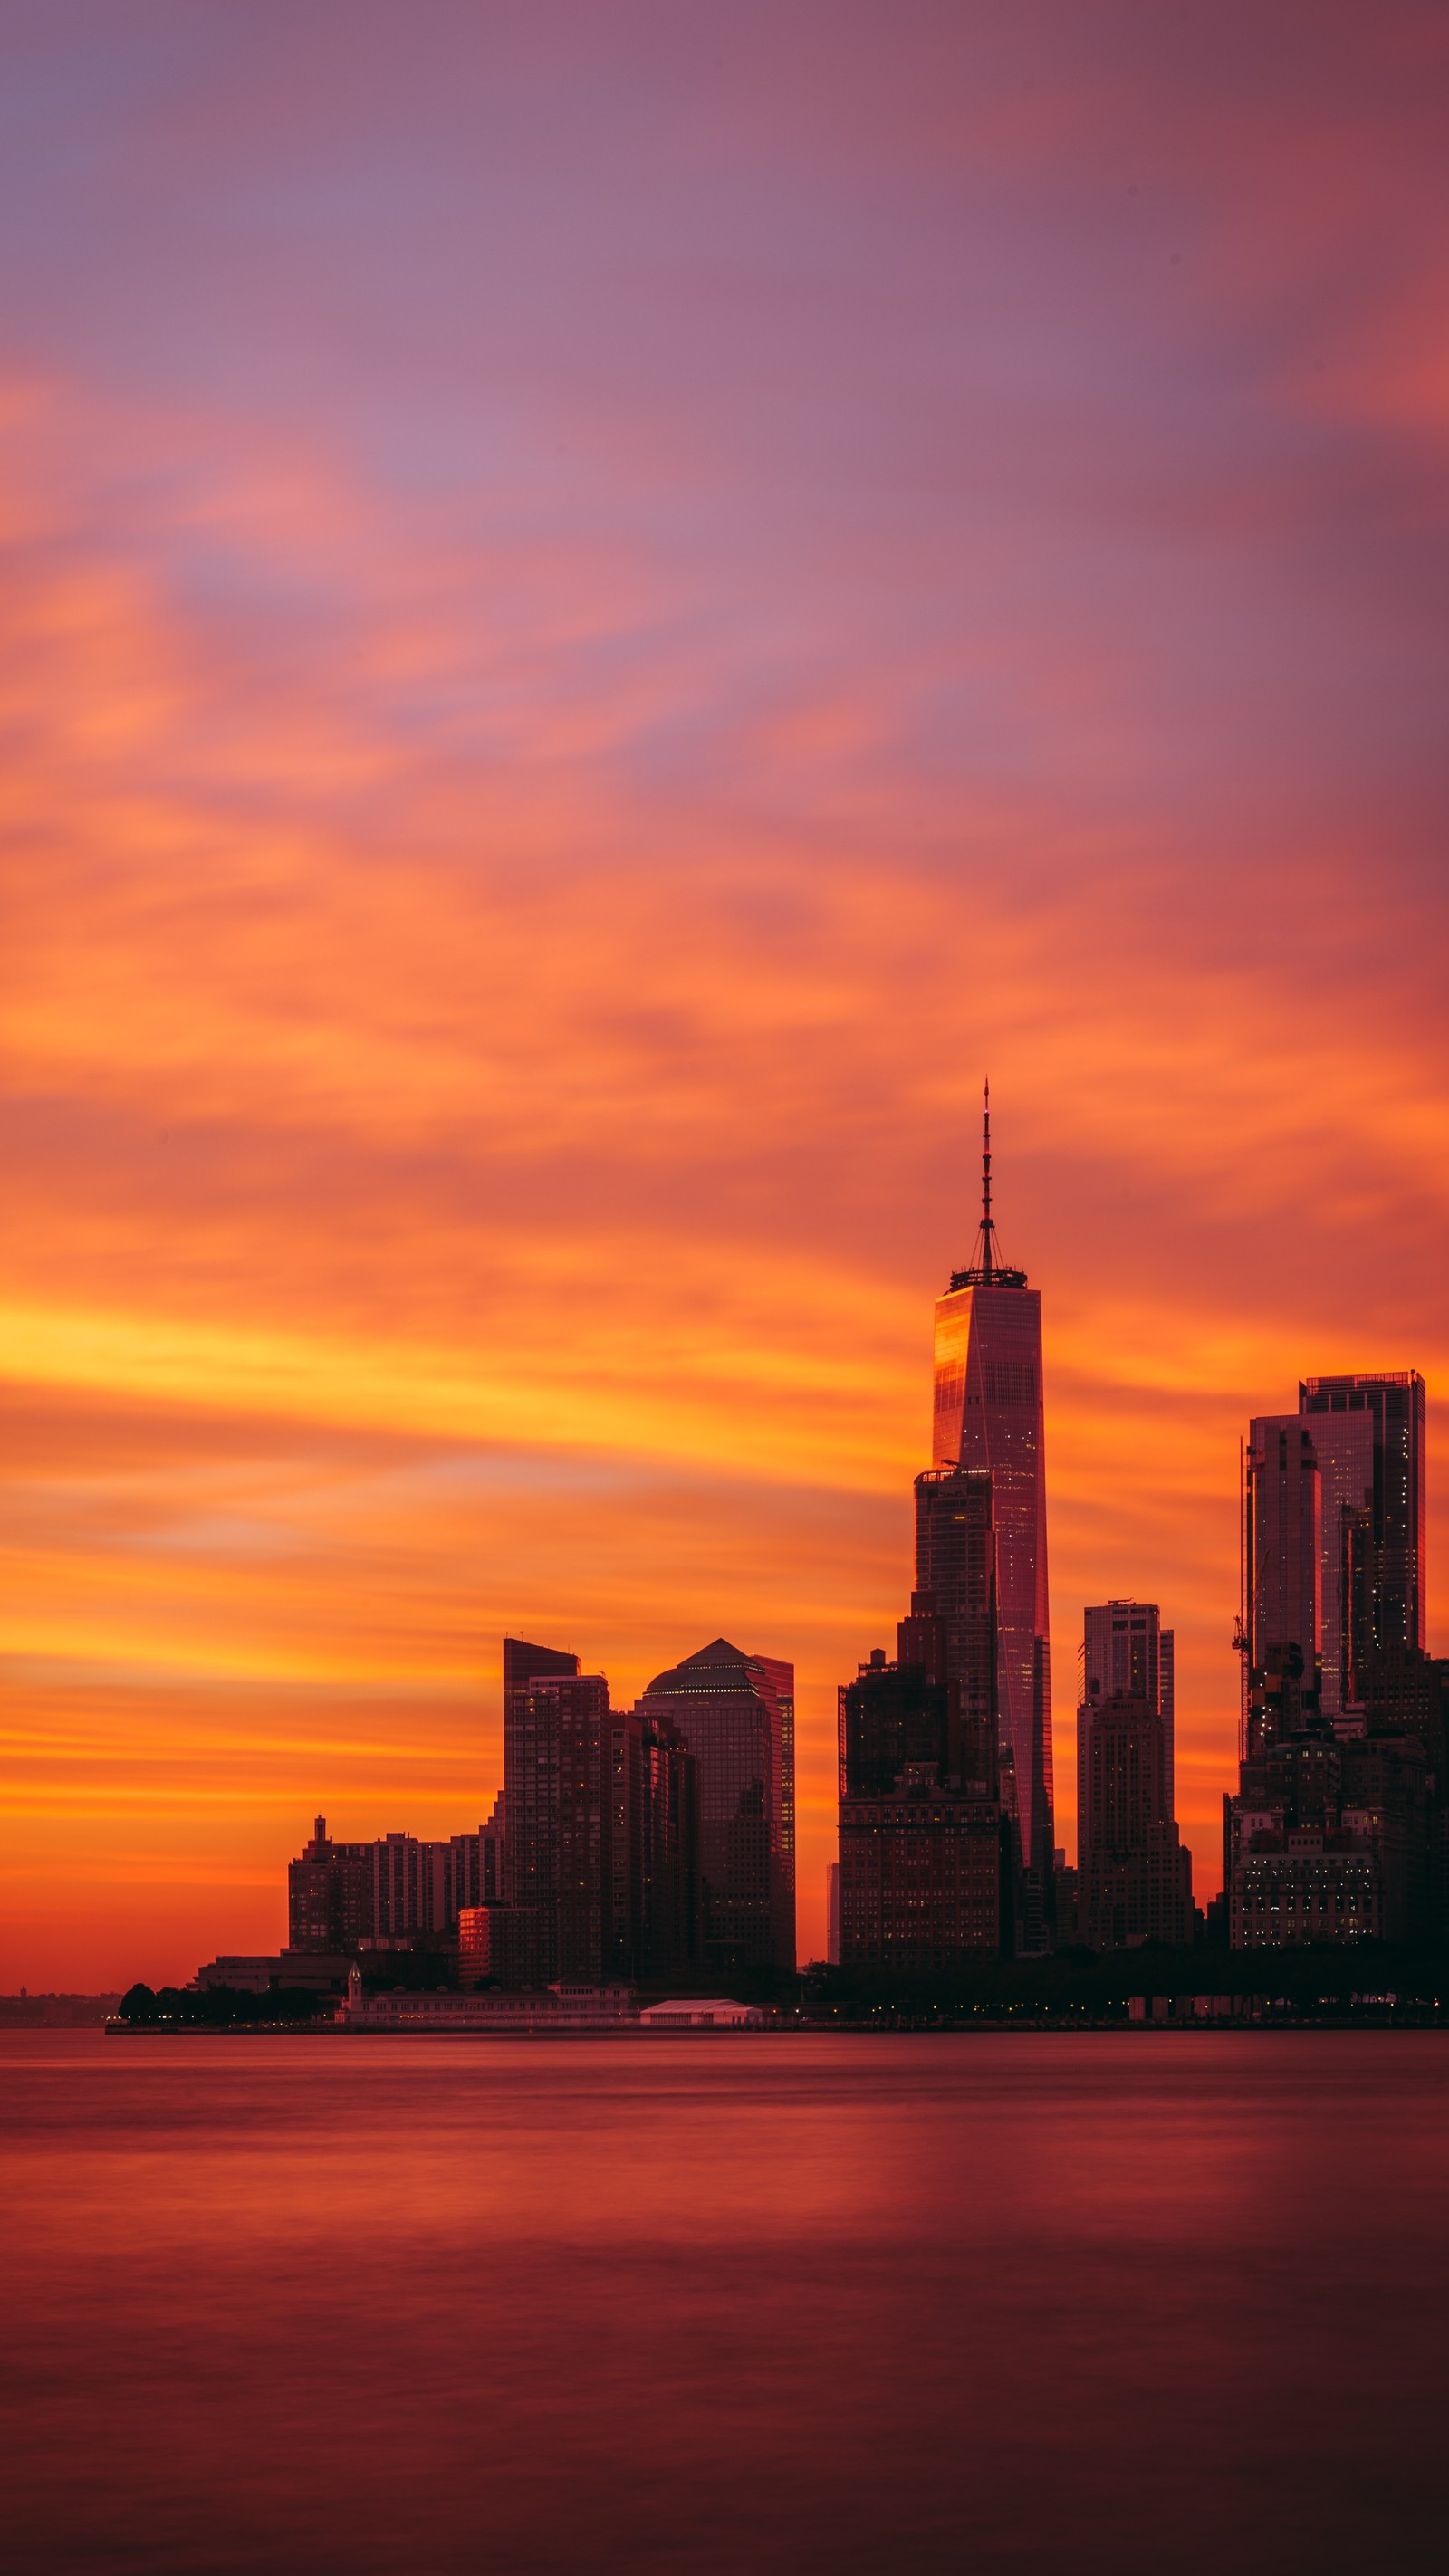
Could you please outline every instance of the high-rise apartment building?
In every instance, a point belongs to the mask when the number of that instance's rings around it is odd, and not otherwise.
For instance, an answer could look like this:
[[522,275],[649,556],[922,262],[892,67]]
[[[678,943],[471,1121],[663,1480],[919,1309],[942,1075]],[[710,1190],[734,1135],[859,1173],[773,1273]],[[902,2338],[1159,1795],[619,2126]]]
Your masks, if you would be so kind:
[[663,1715],[639,1709],[610,1712],[608,1720],[608,1795],[604,1977],[666,1979],[693,1968],[699,1960],[699,1886],[697,1764],[682,1736]]
[[557,1710],[532,1698],[533,1679],[577,1676],[580,1666],[578,1655],[507,1636],[503,1642],[504,1796],[508,1830],[506,1844],[506,1893],[510,1902],[537,1906],[556,1927],[559,1795]]
[[795,1967],[794,1665],[743,1651],[720,1638],[654,1678],[638,1703],[640,1719],[666,1720],[684,1741],[697,1766],[702,1958],[711,1969],[758,1967],[792,1974]]
[[1174,1631],[1161,1627],[1158,1605],[1127,1600],[1117,1600],[1085,1609],[1083,1641],[1079,1649],[1078,1698],[1078,1809],[1079,1867],[1085,1858],[1090,1829],[1087,1765],[1091,1710],[1096,1703],[1111,1698],[1145,1699],[1163,1719],[1164,1808],[1168,1817],[1175,1815],[1175,1676]]
[[313,1836],[288,1871],[289,1946],[297,1950],[351,1954],[363,1947],[443,1946],[455,1935],[461,1911],[490,1901],[497,1849],[492,1825],[432,1842],[404,1832],[391,1832],[360,1843],[335,1841],[326,1833],[325,1817],[316,1817]]
[[898,1627],[898,1657],[901,1668],[920,1667],[946,1690],[946,1736],[943,1774],[968,1795],[994,1799],[998,1794],[999,1639],[994,1477],[979,1467],[960,1465],[926,1471],[915,1480],[915,1576],[910,1615]]
[[[686,1743],[661,1710],[614,1710],[604,1676],[582,1674],[573,1656],[511,1640],[504,1643],[509,1884],[513,1904],[538,1919],[531,1950],[543,1982],[668,1977],[694,1965],[698,1956],[699,1892],[697,1766]],[[497,1929],[509,1956],[506,1924]]]
[[[612,1952],[616,1930],[612,1902],[612,1871],[615,1852],[612,1785],[612,1714],[604,1675],[534,1675],[529,1684],[530,1715],[546,1772],[557,1766],[558,1798],[553,1821],[554,1941],[549,1947],[548,1982],[598,1983]],[[626,1811],[620,1816],[621,1863],[628,1869],[628,1842],[634,1817]]]
[[701,1954],[698,1764],[683,1735],[664,1714],[640,1707],[633,1714],[639,1730],[641,1797],[638,1933],[635,1944],[636,1974],[646,1978],[666,1978],[699,1965]]
[[1165,1724],[1158,1702],[1147,1695],[1113,1694],[1085,1703],[1080,1830],[1083,1848],[1078,1877],[1079,1929],[1090,1947],[1106,1950],[1152,1938],[1183,1945],[1192,1938],[1191,1856],[1181,1845],[1167,1799]]
[[469,1903],[495,1904],[503,1902],[506,1896],[506,1794],[500,1790],[496,1796],[491,1815],[479,1834],[479,1878],[476,1892],[469,1895]]
[[1319,1712],[1321,1605],[1321,1499],[1319,1469],[1309,1426],[1296,1416],[1257,1417],[1251,1422],[1245,1461],[1244,1520],[1244,1619],[1245,1695],[1242,1751],[1252,1754],[1282,1733],[1299,1733],[1303,1720]]
[[989,1095],[984,1125],[982,1218],[972,1265],[953,1275],[935,1310],[933,1461],[938,1468],[959,1465],[990,1471],[994,1494],[1000,1794],[1013,1820],[1024,1900],[1022,1946],[1029,1951],[1048,1947],[1053,1876],[1053,1794],[1040,1293],[1028,1288],[1026,1274],[1001,1262],[991,1210]]
[[1231,1939],[1237,1946],[1281,1946],[1311,1941],[1425,1937],[1442,1922],[1444,1713],[1433,1664],[1424,1652],[1424,1384],[1415,1372],[1305,1379],[1296,1416],[1261,1417],[1250,1426],[1244,1500],[1244,1738],[1238,1792],[1225,1802],[1225,1854]]
[[1406,1648],[1422,1652],[1425,1642],[1425,1539],[1426,1401],[1424,1380],[1414,1371],[1309,1378],[1299,1384],[1298,1407],[1312,1440],[1322,1485],[1321,1522],[1322,1706],[1331,1718],[1360,1697],[1354,1670],[1369,1654]]

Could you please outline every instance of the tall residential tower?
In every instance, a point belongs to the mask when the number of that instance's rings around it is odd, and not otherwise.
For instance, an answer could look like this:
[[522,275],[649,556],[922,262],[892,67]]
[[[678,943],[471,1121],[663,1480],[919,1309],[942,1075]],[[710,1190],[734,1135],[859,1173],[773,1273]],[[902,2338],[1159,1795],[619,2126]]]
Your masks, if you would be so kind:
[[1335,1717],[1358,1696],[1357,1681],[1368,1655],[1423,1650],[1425,1642],[1425,1384],[1417,1370],[1309,1378],[1298,1385],[1298,1411],[1306,1420],[1321,1478],[1321,1534],[1322,1704],[1326,1716]]
[[1083,1641],[1079,1651],[1078,1728],[1078,1812],[1079,1866],[1085,1866],[1090,1842],[1090,1742],[1092,1713],[1098,1704],[1110,1699],[1145,1700],[1163,1722],[1163,1806],[1166,1821],[1175,1816],[1174,1631],[1161,1626],[1159,1607],[1153,1604],[1121,1599],[1085,1608]]

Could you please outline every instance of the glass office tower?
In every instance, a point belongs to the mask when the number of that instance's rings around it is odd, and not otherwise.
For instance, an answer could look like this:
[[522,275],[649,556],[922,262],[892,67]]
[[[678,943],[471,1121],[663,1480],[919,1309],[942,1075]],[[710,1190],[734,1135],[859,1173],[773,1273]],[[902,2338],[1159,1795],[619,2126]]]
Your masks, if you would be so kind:
[[996,1552],[1001,1797],[1015,1823],[1018,1862],[1023,1875],[1022,1946],[1030,1952],[1049,1946],[1053,1871],[1053,1794],[1040,1292],[1029,1290],[1025,1273],[1001,1262],[992,1218],[988,1095],[983,1154],[983,1212],[972,1266],[955,1274],[935,1307],[933,1464],[988,1468],[992,1475]]
[[1311,1433],[1322,1482],[1322,1703],[1326,1715],[1337,1716],[1353,1697],[1352,1646],[1374,1650],[1423,1649],[1425,1641],[1425,1385],[1416,1371],[1309,1378],[1298,1386],[1298,1409]]
[[641,1718],[667,1718],[685,1741],[697,1765],[703,1960],[713,1970],[756,1967],[795,1972],[794,1665],[743,1651],[719,1638],[652,1681],[637,1705]]

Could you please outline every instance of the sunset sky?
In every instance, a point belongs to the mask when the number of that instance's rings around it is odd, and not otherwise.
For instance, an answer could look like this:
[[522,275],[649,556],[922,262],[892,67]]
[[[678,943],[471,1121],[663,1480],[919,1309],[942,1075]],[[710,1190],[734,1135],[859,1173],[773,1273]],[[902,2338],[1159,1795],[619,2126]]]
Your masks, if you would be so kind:
[[1300,1373],[1415,1365],[1430,1383],[1430,1644],[1448,1650],[1446,796],[1449,16],[1440,5],[843,5],[122,5],[12,8],[0,40],[0,688],[5,1050],[3,1986],[96,1988],[284,1937],[284,1870],[320,1805],[339,1835],[476,1828],[500,1783],[502,1631],[574,1647],[620,1699],[717,1633],[798,1666],[802,1956],[819,1953],[834,1826],[834,1691],[908,1604],[911,1476],[927,1461],[932,1299],[972,1247],[981,1077],[991,1076],[1001,1247],[1043,1291],[1059,1841],[1072,1848],[1074,1655],[1085,1601],[1155,1598],[1179,1634],[1179,1810],[1200,1902],[1220,1884],[1221,1802],[1236,1744],[1237,1442],[1250,1412],[1293,1408]]

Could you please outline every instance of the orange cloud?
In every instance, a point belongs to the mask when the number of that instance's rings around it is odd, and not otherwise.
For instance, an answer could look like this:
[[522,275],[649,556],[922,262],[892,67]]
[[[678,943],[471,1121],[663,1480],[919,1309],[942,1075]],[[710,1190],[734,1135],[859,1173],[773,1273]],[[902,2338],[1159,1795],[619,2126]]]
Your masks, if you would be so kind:
[[[1444,428],[1431,342],[1446,249],[1424,214],[1432,19],[1400,10],[1393,45],[1316,44],[1310,118],[1254,41],[1193,69],[1148,14],[1129,78],[1084,51],[1073,12],[978,41],[935,19],[883,66],[855,23],[821,56],[788,32],[732,31],[707,86],[655,65],[698,178],[664,204],[644,86],[618,109],[639,147],[576,199],[503,132],[490,168],[515,249],[499,264],[472,143],[440,93],[429,144],[456,211],[436,234],[411,202],[374,223],[356,109],[298,68],[288,131],[272,129],[265,31],[225,99],[198,85],[114,138],[115,170],[151,146],[157,192],[114,202],[103,313],[61,214],[44,237],[46,295],[0,263],[0,852],[6,927],[8,1253],[0,1348],[15,1435],[0,1466],[8,1764],[0,1824],[16,1899],[1,1976],[33,1983],[188,1971],[205,1948],[277,1937],[283,1864],[319,1802],[346,1833],[476,1822],[499,1780],[498,1637],[519,1624],[576,1646],[622,1695],[721,1628],[800,1667],[803,1947],[817,1948],[832,1820],[834,1687],[891,1628],[909,1589],[909,1479],[925,1454],[930,1299],[970,1239],[977,1086],[992,1072],[1003,1240],[1045,1292],[1060,1839],[1070,1842],[1072,1672],[1082,1603],[1115,1591],[1157,1597],[1178,1628],[1182,1822],[1210,1891],[1235,1728],[1236,1440],[1309,1369],[1412,1364],[1441,1381],[1449,1094],[1444,1047],[1439,518],[1428,487]],[[285,260],[237,214],[325,171],[345,174],[359,238],[301,214]],[[145,206],[181,202],[233,261],[220,334],[187,223],[148,235]],[[0,184],[50,204],[42,132]],[[600,133],[585,119],[569,158],[595,175]]]

